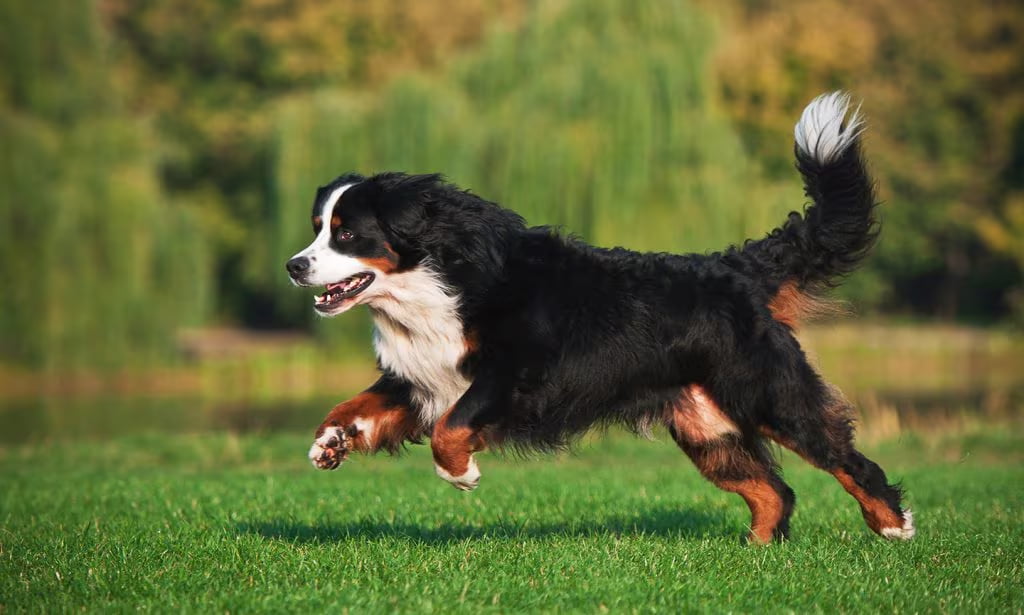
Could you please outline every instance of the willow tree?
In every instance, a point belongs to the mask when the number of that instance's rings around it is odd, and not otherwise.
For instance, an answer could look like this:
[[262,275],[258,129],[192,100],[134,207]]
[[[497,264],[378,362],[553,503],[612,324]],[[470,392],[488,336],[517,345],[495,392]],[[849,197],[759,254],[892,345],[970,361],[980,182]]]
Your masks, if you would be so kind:
[[0,52],[7,70],[0,79],[0,140],[5,144],[0,153],[0,277],[4,286],[0,316],[0,361],[34,365],[59,366],[105,366],[169,356],[178,327],[198,322],[203,312],[209,283],[204,252],[189,216],[163,200],[155,175],[154,144],[146,125],[122,114],[107,65],[104,37],[89,3],[42,4],[19,0],[3,3],[0,14]]

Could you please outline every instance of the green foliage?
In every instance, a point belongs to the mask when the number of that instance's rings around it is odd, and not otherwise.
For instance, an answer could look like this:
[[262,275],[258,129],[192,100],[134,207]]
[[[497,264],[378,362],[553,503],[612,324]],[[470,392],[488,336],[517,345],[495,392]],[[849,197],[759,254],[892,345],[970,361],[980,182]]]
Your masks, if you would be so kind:
[[200,220],[201,240],[215,259],[216,319],[236,325],[267,327],[296,326],[310,311],[288,310],[289,300],[278,291],[279,261],[268,270],[265,247],[275,233],[270,226],[272,136],[275,131],[273,111],[283,98],[306,97],[323,87],[366,88],[382,82],[398,73],[437,64],[437,59],[477,40],[493,17],[513,18],[519,0],[460,0],[457,12],[444,3],[410,3],[403,0],[268,0],[212,3],[205,0],[153,0],[145,2],[103,2],[97,6],[112,31],[114,66],[125,83],[128,103],[154,118],[161,145],[157,160],[163,190]]
[[749,148],[778,178],[790,175],[791,160],[776,145],[791,138],[792,121],[806,100],[824,90],[842,87],[862,99],[869,122],[867,151],[880,187],[884,231],[877,252],[848,296],[887,309],[987,320],[1007,314],[1013,296],[1024,292],[1024,235],[1013,230],[1020,227],[1020,185],[1024,172],[1021,153],[1024,147],[1024,92],[1019,85],[1024,71],[1024,10],[1019,3],[966,3],[953,0],[862,1],[854,4],[837,0],[797,0],[785,3],[735,1],[703,3],[711,10],[726,16],[729,34],[716,57],[724,109],[735,119]]
[[354,458],[336,473],[316,472],[302,457],[309,436],[148,436],[104,442],[75,441],[77,463],[72,464],[50,444],[0,451],[0,540],[0,602],[8,612],[120,611],[287,612],[324,611],[442,613],[519,612],[1006,612],[1024,600],[1024,537],[1018,516],[1023,503],[1020,431],[992,431],[944,442],[941,451],[960,451],[948,461],[915,438],[868,453],[903,482],[918,518],[919,536],[909,543],[889,543],[869,533],[856,504],[831,477],[788,455],[782,464],[798,498],[791,542],[763,548],[740,544],[750,517],[741,499],[711,486],[666,436],[656,443],[618,435],[594,440],[576,456],[528,461],[481,455],[482,484],[473,494],[458,492],[434,476],[429,450],[418,446],[401,458]]
[[[153,143],[145,125],[117,114],[118,98],[108,90],[92,88],[110,83],[109,76],[94,70],[102,65],[103,43],[88,7],[73,3],[58,9],[23,2],[4,5],[18,16],[17,27],[5,21],[5,31],[40,32],[53,22],[65,28],[67,37],[43,36],[22,41],[15,56],[31,69],[8,82],[6,105],[0,105],[0,182],[5,188],[0,203],[0,273],[4,288],[4,307],[0,321],[0,360],[38,365],[107,366],[166,357],[178,328],[202,322],[207,295],[206,254],[191,217],[167,204],[154,173]],[[80,80],[78,66],[90,66],[89,78]],[[55,89],[53,83],[65,83],[65,88]]]
[[67,123],[86,113],[102,110],[109,101],[101,39],[102,35],[97,22],[97,15],[89,3],[79,2],[53,7],[21,0],[14,0],[0,4],[0,55],[5,70],[0,71],[0,106],[24,110],[50,121]]
[[[447,3],[344,0],[147,1],[97,0],[53,7],[17,0],[0,4],[0,178],[8,188],[0,199],[0,271],[6,289],[0,319],[0,361],[58,365],[123,364],[170,354],[175,331],[185,324],[315,328],[307,294],[283,286],[282,262],[309,239],[305,213],[314,188],[345,170],[443,172],[455,182],[522,212],[532,224],[554,224],[599,244],[654,250],[702,251],[763,234],[803,202],[790,157],[791,127],[803,104],[820,91],[843,86],[864,98],[871,123],[867,149],[881,186],[886,227],[878,252],[841,292],[861,307],[992,320],[1024,305],[1022,226],[1024,101],[1020,88],[1024,11],[1012,3],[961,3],[807,0],[778,4],[738,0],[697,5],[686,2],[464,0],[455,11]],[[365,351],[366,314],[331,321],[327,338]]]
[[[563,10],[530,13],[522,30],[495,32],[476,53],[465,56],[434,77],[404,76],[379,94],[358,98],[343,92],[327,92],[286,103],[277,117],[276,213],[277,248],[266,270],[276,272],[276,266],[310,240],[305,205],[311,200],[314,187],[349,169],[370,172],[395,168],[411,172],[443,172],[459,185],[521,212],[530,223],[556,225],[596,243],[646,250],[699,251],[714,249],[766,232],[802,203],[796,186],[780,189],[765,186],[727,121],[715,112],[707,57],[713,47],[712,27],[700,12],[684,3],[630,3],[609,1],[569,3]],[[349,338],[352,330],[333,321],[328,330]]]

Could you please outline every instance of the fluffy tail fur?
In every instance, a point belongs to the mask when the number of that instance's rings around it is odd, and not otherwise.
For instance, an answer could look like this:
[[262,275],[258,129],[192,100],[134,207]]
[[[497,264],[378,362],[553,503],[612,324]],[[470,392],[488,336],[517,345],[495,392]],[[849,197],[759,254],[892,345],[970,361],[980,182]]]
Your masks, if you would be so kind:
[[848,95],[840,91],[819,96],[807,106],[795,128],[796,166],[804,178],[805,193],[813,202],[802,214],[792,212],[785,223],[760,240],[747,242],[742,248],[730,250],[724,257],[728,263],[755,276],[764,283],[769,295],[785,304],[777,318],[790,324],[821,308],[823,304],[813,296],[839,283],[842,276],[853,270],[870,251],[878,232],[874,211],[876,204],[872,184],[860,152],[860,139],[864,126],[858,109],[850,112]]

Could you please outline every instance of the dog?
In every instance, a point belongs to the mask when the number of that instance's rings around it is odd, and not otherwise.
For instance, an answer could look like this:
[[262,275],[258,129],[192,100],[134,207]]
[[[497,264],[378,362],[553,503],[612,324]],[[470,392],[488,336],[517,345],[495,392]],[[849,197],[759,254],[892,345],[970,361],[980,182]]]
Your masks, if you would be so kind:
[[910,539],[915,532],[911,510],[903,507],[901,488],[890,484],[881,468],[854,448],[851,405],[810,366],[794,334],[799,323],[828,306],[822,295],[866,257],[878,234],[873,186],[861,154],[862,119],[841,91],[813,99],[795,126],[795,157],[811,204],[764,237],[711,254],[640,253],[621,248],[597,248],[546,227],[529,228],[518,214],[444,181],[441,176],[388,172],[366,177],[350,172],[317,190],[312,212],[313,242],[286,263],[290,278],[297,286],[326,288],[313,299],[316,313],[331,318],[362,304],[372,312],[379,379],[359,395],[334,407],[317,430],[308,456],[318,469],[336,469],[354,452],[399,451],[405,443],[429,438],[437,474],[460,490],[476,489],[481,475],[473,455],[487,447],[545,451],[563,448],[594,425],[622,424],[641,432],[662,424],[707,480],[744,498],[752,516],[748,539],[759,544],[786,538],[796,496],[780,475],[769,441],[774,441],[834,476],[858,502],[869,529],[888,539]]

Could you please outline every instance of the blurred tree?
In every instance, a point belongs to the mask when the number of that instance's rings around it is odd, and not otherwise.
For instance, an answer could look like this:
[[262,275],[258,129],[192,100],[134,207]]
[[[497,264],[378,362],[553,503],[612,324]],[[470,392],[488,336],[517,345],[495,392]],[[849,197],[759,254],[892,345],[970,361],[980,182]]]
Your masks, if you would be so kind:
[[704,3],[724,17],[729,30],[717,57],[722,99],[752,151],[777,178],[789,174],[790,160],[775,144],[790,137],[793,119],[811,95],[841,87],[862,98],[871,123],[867,146],[881,186],[885,230],[877,254],[864,274],[856,274],[849,290],[859,299],[890,309],[912,310],[945,317],[966,316],[991,319],[1006,311],[1007,288],[1020,288],[1024,263],[1019,256],[1024,235],[1010,231],[1017,215],[1012,185],[1024,172],[1024,130],[1024,98],[1024,6],[1017,2],[962,2],[954,0],[861,1],[805,0],[781,3],[744,0]]
[[189,214],[166,205],[156,180],[152,136],[146,124],[124,116],[112,77],[105,69],[106,40],[88,4],[64,3],[54,6],[19,0],[0,5],[0,56],[7,68],[0,80],[0,183],[5,187],[0,202],[0,277],[4,291],[0,316],[0,360],[37,365],[113,366],[131,360],[166,359],[178,327],[202,322],[207,296],[206,253]]
[[[184,324],[228,323],[250,326],[309,326],[314,317],[304,294],[282,289],[282,261],[308,239],[305,211],[315,186],[346,170],[443,171],[458,183],[519,210],[533,223],[556,224],[601,244],[676,251],[712,249],[765,232],[804,201],[791,162],[792,125],[804,103],[819,92],[842,86],[863,98],[871,121],[867,149],[881,184],[886,230],[877,254],[842,290],[859,304],[886,310],[989,319],[1003,317],[1011,305],[1024,317],[1024,48],[1024,8],[1013,2],[795,0],[785,3],[750,0],[638,3],[621,0],[466,0],[457,4],[403,0],[235,0],[100,0],[51,6],[13,0],[0,4],[0,182],[0,273],[5,290],[0,313],[0,360],[48,364],[113,364],[169,354],[175,329]],[[332,339],[367,325],[362,319],[331,322]]]
[[[249,326],[298,325],[293,312],[278,310],[278,295],[262,267],[266,266],[273,166],[270,144],[272,109],[285,97],[327,87],[370,88],[404,71],[433,65],[456,50],[478,40],[494,17],[514,19],[520,1],[466,0],[454,10],[450,4],[404,0],[337,0],[247,0],[236,2],[209,2],[205,0],[99,0],[100,14],[113,32],[120,77],[129,84],[130,104],[138,111],[152,116],[163,143],[159,156],[162,184],[171,199],[192,211],[201,221],[205,240],[215,255],[219,319]],[[273,273],[283,275],[280,263],[273,263]]]

